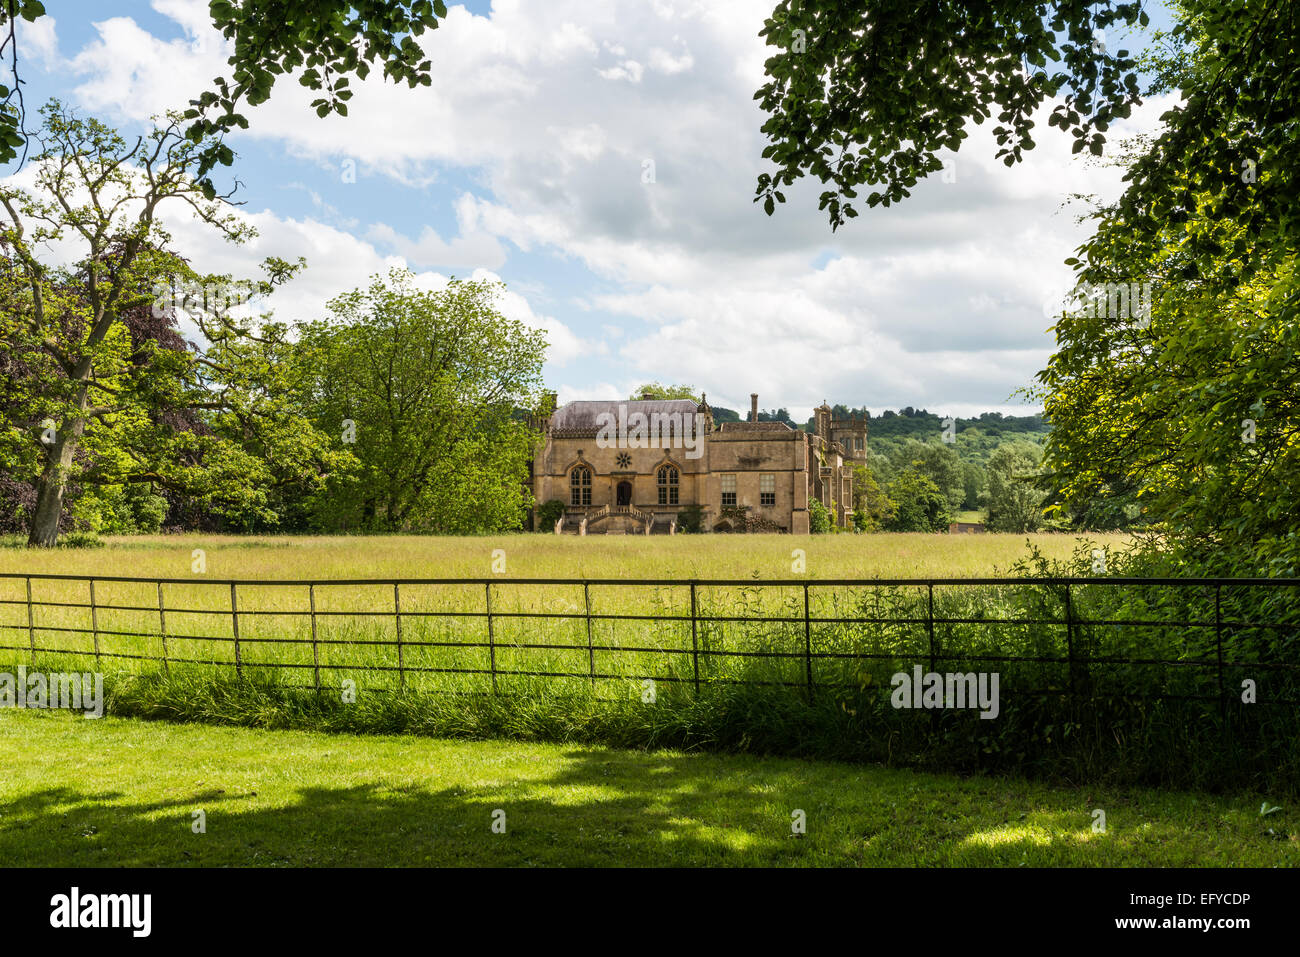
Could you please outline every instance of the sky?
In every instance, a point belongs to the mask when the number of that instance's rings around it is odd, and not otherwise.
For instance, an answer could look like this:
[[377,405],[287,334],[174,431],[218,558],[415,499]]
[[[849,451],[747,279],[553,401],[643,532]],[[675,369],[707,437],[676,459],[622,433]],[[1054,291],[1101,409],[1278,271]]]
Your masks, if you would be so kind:
[[[503,0],[449,6],[449,17],[421,41],[433,65],[433,85],[413,90],[372,78],[353,82],[348,117],[317,118],[309,103],[317,94],[282,78],[267,104],[244,111],[251,125],[229,139],[239,157],[217,185],[239,179],[239,211],[259,232],[254,242],[234,246],[184,217],[163,218],[179,249],[203,272],[254,277],[264,257],[306,258],[307,270],[266,301],[282,322],[324,318],[329,299],[402,265],[434,289],[452,276],[502,281],[501,313],[546,331],[550,345],[543,375],[562,401],[625,397],[647,381],[690,384],[716,406],[745,409],[755,391],[763,409],[787,408],[798,421],[824,400],[878,411],[909,406],[958,417],[991,410],[1020,415],[1038,409],[1020,394],[1052,353],[1050,309],[1068,294],[1071,271],[1062,263],[1089,234],[1071,195],[1119,196],[1121,170],[1069,152],[1070,137],[1048,129],[1043,109],[1036,148],[1012,169],[997,160],[990,124],[973,128],[946,178],[931,177],[898,207],[867,210],[834,234],[816,204],[821,184],[803,181],[770,218],[752,201],[765,143],[755,100],[768,52],[758,34],[772,0]],[[18,27],[28,112],[52,96],[133,134],[166,109],[182,109],[225,70],[226,43],[209,25],[206,0],[51,0],[46,19]],[[1111,129],[1111,140],[1155,130],[1170,101],[1153,97]],[[1165,9],[1149,3],[1153,30],[1170,24]],[[1141,35],[1107,40],[1141,48]]]

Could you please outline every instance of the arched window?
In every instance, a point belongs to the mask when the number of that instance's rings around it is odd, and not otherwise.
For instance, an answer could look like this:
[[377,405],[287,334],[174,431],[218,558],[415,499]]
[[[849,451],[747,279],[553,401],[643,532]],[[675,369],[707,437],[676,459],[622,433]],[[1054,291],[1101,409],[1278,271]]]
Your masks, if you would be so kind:
[[663,505],[679,505],[679,474],[677,468],[671,465],[664,465],[657,472],[658,494],[658,504]]
[[584,466],[576,466],[571,471],[570,476],[571,498],[571,505],[578,506],[591,505],[592,479],[592,473],[590,469]]

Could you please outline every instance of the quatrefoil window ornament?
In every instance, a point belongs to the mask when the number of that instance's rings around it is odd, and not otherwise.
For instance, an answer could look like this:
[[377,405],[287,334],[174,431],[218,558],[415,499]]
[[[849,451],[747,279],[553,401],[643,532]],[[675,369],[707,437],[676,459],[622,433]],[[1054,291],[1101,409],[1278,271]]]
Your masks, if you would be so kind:
[[627,453],[620,453],[617,457],[616,461],[620,468],[628,468],[631,463],[631,456]]

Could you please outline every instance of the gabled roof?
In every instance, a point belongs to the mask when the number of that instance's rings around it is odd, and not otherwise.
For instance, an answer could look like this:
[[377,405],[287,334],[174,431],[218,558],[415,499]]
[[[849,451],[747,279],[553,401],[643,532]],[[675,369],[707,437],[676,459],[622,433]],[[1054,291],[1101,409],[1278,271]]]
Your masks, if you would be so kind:
[[756,422],[745,421],[741,422],[730,422],[722,423],[719,427],[719,431],[725,432],[758,431],[792,432],[797,430],[792,429],[787,423],[779,421],[762,421]]
[[603,412],[612,415],[617,426],[621,406],[626,417],[636,413],[642,413],[648,417],[654,414],[667,415],[693,416],[699,407],[695,401],[687,399],[670,400],[612,400],[576,401],[568,403],[550,416],[550,427],[553,432],[597,432],[604,422],[598,419]]

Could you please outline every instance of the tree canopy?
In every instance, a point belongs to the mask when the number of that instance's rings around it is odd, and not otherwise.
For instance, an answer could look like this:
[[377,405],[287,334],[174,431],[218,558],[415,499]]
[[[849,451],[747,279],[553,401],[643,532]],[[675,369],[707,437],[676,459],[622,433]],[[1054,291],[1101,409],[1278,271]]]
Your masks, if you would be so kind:
[[[759,92],[774,171],[761,174],[757,196],[770,214],[796,179],[811,173],[828,186],[820,201],[835,229],[857,214],[852,201],[868,186],[867,206],[898,203],[921,178],[942,168],[940,151],[959,149],[971,125],[997,115],[998,156],[1010,167],[1034,146],[1032,113],[1052,99],[1049,124],[1074,137],[1074,151],[1103,154],[1108,126],[1148,94],[1177,92],[1182,99],[1163,114],[1161,130],[1108,158],[1125,168],[1123,194],[1091,211],[1094,233],[1066,263],[1076,270],[1079,294],[1054,327],[1058,347],[1034,389],[1052,423],[1042,470],[1052,489],[1047,505],[1090,524],[1153,523],[1164,546],[1203,566],[1297,575],[1300,559],[1293,518],[1300,510],[1300,374],[1295,358],[1300,325],[1300,287],[1294,274],[1300,235],[1300,131],[1293,118],[1300,80],[1294,68],[1300,6],[1276,0],[1175,0],[1176,27],[1139,60],[1106,41],[1109,28],[1148,22],[1139,3],[997,0],[977,5],[932,5],[919,17],[913,5],[891,0],[838,4],[782,0],[762,31],[777,52],[767,63],[768,81]],[[1000,458],[990,462],[988,495],[1003,515],[1021,511],[1008,493],[1029,491],[1013,476],[1023,468]],[[1112,289],[1145,290],[1150,310],[1136,315]],[[1137,71],[1154,79],[1141,91]]]
[[[255,106],[268,100],[280,76],[295,76],[301,85],[322,94],[310,104],[318,116],[347,115],[351,76],[364,80],[374,68],[386,78],[413,87],[431,85],[431,61],[425,58],[416,38],[438,26],[438,19],[448,16],[444,0],[210,0],[209,13],[213,27],[233,44],[229,75],[214,77],[211,88],[196,97],[183,117],[190,122],[185,134],[193,143],[202,144],[195,176],[210,199],[216,192],[207,174],[218,165],[231,165],[235,156],[223,137],[234,128],[247,128],[249,122],[239,111],[242,105]],[[0,86],[0,163],[10,162],[25,149],[27,137],[18,58],[19,21],[33,22],[48,15],[41,0],[12,0],[0,7],[0,59],[10,60],[10,82]]]
[[1196,563],[1256,573],[1296,574],[1300,561],[1293,525],[1300,506],[1300,367],[1295,358],[1300,325],[1294,157],[1300,134],[1289,115],[1294,107],[1294,75],[1283,65],[1300,31],[1294,5],[1268,3],[1246,15],[1238,3],[1219,9],[1183,3],[1178,45],[1151,57],[1161,84],[1179,87],[1188,102],[1166,114],[1168,126],[1154,144],[1125,158],[1130,186],[1118,202],[1095,209],[1096,232],[1071,262],[1093,290],[1106,283],[1150,283],[1150,316],[1137,317],[1099,308],[1070,309],[1055,326],[1058,349],[1039,377],[1040,392],[1054,423],[1046,460],[1065,508],[1113,503],[1140,513]]
[[819,199],[834,230],[857,215],[858,189],[868,187],[866,206],[889,205],[905,198],[920,179],[943,168],[940,151],[957,151],[969,134],[968,121],[980,123],[996,115],[997,156],[1011,167],[1035,146],[1033,114],[1046,100],[1058,99],[1048,122],[1074,137],[1074,150],[1101,154],[1111,121],[1128,116],[1140,97],[1135,58],[1106,44],[1106,32],[1117,25],[1149,22],[1139,2],[1072,0],[989,0],[975,4],[929,4],[920,11],[912,0],[780,0],[760,34],[776,52],[764,64],[768,80],[754,96],[768,117],[761,128],[770,142],[762,154],[776,169],[759,175],[756,199],[769,215],[786,199],[783,190],[809,174],[828,186]]
[[[54,101],[43,108],[34,189],[0,186],[0,353],[6,357],[0,368],[0,460],[7,474],[31,484],[29,543],[52,546],[66,520],[69,487],[88,485],[115,488],[137,485],[183,493],[217,513],[267,518],[272,488],[319,480],[337,462],[320,437],[286,402],[280,359],[286,346],[282,328],[238,315],[229,301],[267,292],[297,268],[278,260],[267,260],[268,280],[236,284],[230,276],[202,276],[167,248],[169,237],[157,219],[160,209],[184,205],[211,228],[235,243],[252,234],[220,199],[207,200],[193,176],[204,146],[182,135],[178,116],[131,143],[95,119],[81,118]],[[192,321],[204,344],[189,343],[178,334],[178,317]],[[60,242],[78,245],[77,260],[65,265],[52,255]]]
[[516,409],[536,408],[541,394],[541,369],[546,345],[544,333],[502,315],[495,306],[500,284],[452,279],[445,288],[431,291],[418,288],[411,273],[397,268],[368,286],[339,296],[329,303],[332,319],[301,324],[295,362],[299,400],[316,424],[356,457],[358,465],[337,475],[311,505],[314,526],[327,529],[422,530],[448,534],[517,528],[532,499],[526,487],[529,463],[541,435],[514,415]]

